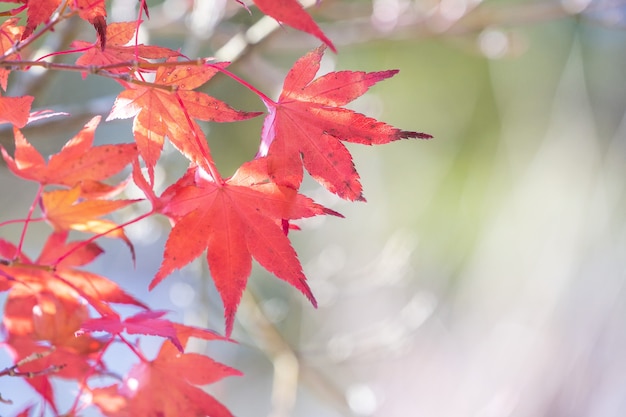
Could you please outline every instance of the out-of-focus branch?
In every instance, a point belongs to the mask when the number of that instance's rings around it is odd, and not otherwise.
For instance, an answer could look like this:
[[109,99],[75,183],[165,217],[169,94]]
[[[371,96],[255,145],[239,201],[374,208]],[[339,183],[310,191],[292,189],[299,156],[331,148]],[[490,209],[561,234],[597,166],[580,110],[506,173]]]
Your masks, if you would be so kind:
[[263,311],[256,298],[248,288],[244,293],[238,315],[238,319],[257,347],[267,355],[274,367],[274,377],[272,391],[272,408],[269,417],[290,417],[295,402],[299,379],[341,413],[345,415],[350,415],[350,409],[342,392],[315,369],[302,360],[293,348]]

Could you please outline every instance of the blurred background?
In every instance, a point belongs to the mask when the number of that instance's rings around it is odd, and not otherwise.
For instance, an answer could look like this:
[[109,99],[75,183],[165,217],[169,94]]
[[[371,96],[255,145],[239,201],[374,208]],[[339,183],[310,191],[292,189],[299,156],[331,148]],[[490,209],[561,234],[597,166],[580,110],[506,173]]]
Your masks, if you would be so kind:
[[[308,180],[302,192],[345,215],[347,219],[321,218],[301,222],[302,231],[291,235],[320,308],[314,310],[302,295],[257,267],[241,306],[233,337],[239,344],[197,343],[192,347],[246,374],[208,388],[239,417],[337,417],[341,416],[492,417],[626,416],[626,237],[624,179],[626,171],[626,2],[619,0],[514,1],[430,0],[325,0],[309,10],[340,51],[337,55],[327,52],[322,71],[400,69],[400,74],[374,87],[350,107],[401,128],[434,134],[432,141],[402,141],[379,147],[350,146],[369,203],[345,203]],[[149,0],[151,16],[140,36],[143,42],[179,48],[188,56],[212,56],[233,62],[231,70],[274,98],[280,92],[282,80],[295,60],[320,43],[314,38],[264,18],[252,6],[250,14],[232,0]],[[222,307],[202,258],[166,280],[150,294],[145,289],[159,265],[169,227],[163,219],[150,219],[127,231],[139,251],[135,270],[123,243],[104,242],[108,254],[91,269],[114,279],[154,307],[171,309],[170,319],[223,331]],[[8,95],[37,94],[34,107],[68,111],[72,116],[23,129],[26,137],[44,152],[54,152],[94,114],[106,116],[120,88],[112,81],[91,76],[83,83],[77,74],[32,72],[16,75]],[[262,117],[242,123],[204,126],[218,166],[225,177],[256,153]],[[2,201],[1,220],[22,217],[35,192],[0,169],[0,194],[22,196]],[[253,94],[225,77],[216,76],[204,90],[242,110],[265,110]],[[75,37],[93,41],[93,29],[77,21],[42,45],[40,54]],[[99,142],[130,142],[130,121],[103,122],[96,135]],[[179,178],[187,162],[167,149],[158,176],[162,188]],[[136,2],[111,0],[110,22],[136,19]],[[0,379],[2,396],[26,403],[26,388],[14,379]],[[42,245],[35,227],[29,234],[29,249],[35,255]],[[108,362],[124,371],[132,363],[118,357]],[[2,228],[0,237],[14,239],[20,229]],[[147,339],[141,346],[155,353],[159,341]],[[4,146],[13,139],[10,130],[0,130]],[[0,404],[0,413],[10,415],[14,409]]]

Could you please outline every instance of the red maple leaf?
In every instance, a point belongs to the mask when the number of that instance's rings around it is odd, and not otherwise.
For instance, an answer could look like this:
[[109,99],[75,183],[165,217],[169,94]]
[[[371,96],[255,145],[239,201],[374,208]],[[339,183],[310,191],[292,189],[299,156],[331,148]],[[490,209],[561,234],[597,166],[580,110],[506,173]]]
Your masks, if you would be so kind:
[[[144,304],[122,291],[116,283],[94,274],[73,268],[90,262],[103,252],[95,243],[66,242],[67,232],[51,234],[37,260],[33,262],[7,241],[0,240],[0,255],[5,259],[0,264],[0,288],[10,290],[4,307],[3,324],[7,334],[6,343],[16,355],[16,362],[35,354],[42,355],[20,366],[18,372],[32,372],[38,375],[26,381],[56,410],[53,390],[49,379],[50,375],[81,380],[94,367],[100,369],[96,360],[98,353],[104,345],[104,341],[85,335],[75,335],[81,326],[90,317],[87,303],[102,315],[115,314],[109,304],[120,303],[146,308]],[[58,263],[59,256],[66,255],[70,250],[71,254]],[[52,373],[42,372],[53,369]]]
[[194,353],[181,354],[171,343],[164,342],[158,355],[153,361],[143,361],[132,368],[122,385],[114,385],[102,388],[96,388],[91,391],[93,403],[99,407],[104,414],[109,417],[152,416],[169,417],[192,416],[232,417],[231,413],[213,397],[195,385],[210,384],[229,376],[242,375],[239,371],[214,361],[206,356]]
[[[105,0],[75,0],[68,2],[69,7],[78,11],[81,18],[91,23],[95,28],[101,42],[102,49],[104,49],[106,40],[105,34],[106,32],[106,15]],[[29,0],[26,2],[27,8],[27,21],[26,26],[21,38],[23,40],[30,36],[38,25],[48,21],[52,16],[55,11],[61,4],[61,0]]]
[[177,336],[177,329],[171,321],[160,318],[168,312],[164,311],[145,311],[127,318],[121,321],[119,315],[115,314],[89,320],[82,323],[80,333],[89,332],[102,331],[114,334],[118,334],[125,330],[129,334],[138,334],[158,336],[168,338],[180,352],[185,351]]
[[[103,341],[87,336],[76,337],[74,334],[89,314],[87,305],[83,303],[66,287],[61,292],[44,284],[36,290],[22,286],[14,286],[8,295],[4,310],[3,323],[7,333],[7,344],[15,354],[16,363],[34,354],[42,354],[41,358],[30,361],[19,367],[19,371],[39,373],[47,369],[55,369],[54,376],[77,379],[89,372],[92,366],[91,362],[103,346]],[[26,380],[55,409],[55,401],[48,374],[42,374]]]
[[322,46],[299,59],[288,73],[278,102],[264,100],[269,112],[263,127],[261,154],[267,154],[268,168],[271,179],[279,184],[299,188],[303,177],[302,165],[319,182],[330,191],[347,200],[363,200],[361,184],[350,154],[341,141],[370,145],[386,143],[404,138],[431,138],[428,134],[401,130],[358,113],[341,107],[363,94],[373,85],[396,74],[398,70],[391,70],[371,73],[348,71],[332,72],[314,80],[325,48]]
[[147,309],[147,306],[125,292],[114,282],[90,272],[79,270],[74,267],[88,264],[104,252],[98,245],[92,242],[88,243],[76,241],[66,242],[68,231],[52,233],[46,241],[39,257],[34,262],[18,251],[17,247],[7,241],[0,239],[0,257],[5,258],[0,264],[0,283],[4,283],[3,289],[11,288],[16,282],[34,292],[45,289],[60,293],[71,293],[81,297],[102,315],[114,314],[108,303],[119,303],[133,305]]
[[251,270],[253,256],[266,269],[301,291],[315,305],[315,300],[308,286],[296,253],[282,229],[282,221],[324,214],[339,214],[317,204],[288,187],[284,187],[271,183],[265,170],[266,162],[261,158],[242,165],[232,178],[221,184],[205,179],[200,169],[192,169],[178,182],[165,191],[161,197],[163,204],[162,213],[175,219],[175,224],[167,240],[162,264],[149,287],[153,288],[175,269],[183,267],[197,257],[206,249],[208,265],[225,307],[226,335],[231,333],[235,313]]
[[[142,62],[147,62],[147,59],[164,59],[170,57],[180,56],[180,53],[164,47],[156,46],[148,46],[143,44],[126,46],[132,39],[137,27],[137,22],[121,22],[110,24],[106,30],[106,48],[96,48],[93,44],[83,41],[74,41],[71,46],[76,49],[87,50],[84,54],[76,60],[76,64],[80,65],[91,66],[108,66],[121,63],[129,63],[137,61]],[[130,64],[129,65],[109,68],[106,70],[112,73],[128,73]]]
[[135,158],[137,154],[136,144],[121,144],[97,146],[92,146],[95,130],[100,120],[99,115],[90,120],[78,134],[67,142],[60,152],[50,157],[47,164],[42,155],[29,143],[19,130],[14,129],[15,143],[15,155],[13,159],[4,148],[0,146],[0,150],[8,168],[16,175],[22,178],[38,182],[42,185],[64,185],[71,188],[80,183],[81,195],[99,195],[116,190],[100,181],[119,172]]
[[154,83],[162,87],[170,87],[170,90],[146,85],[126,84],[126,89],[117,97],[112,110],[106,120],[134,117],[133,132],[139,151],[149,170],[150,182],[153,183],[153,168],[160,155],[166,134],[174,146],[191,161],[208,170],[206,162],[209,157],[209,151],[202,131],[193,119],[218,122],[226,122],[242,120],[259,115],[260,113],[241,112],[233,109],[225,103],[207,95],[193,90],[208,81],[219,71],[219,67],[225,67],[227,63],[216,64],[214,68],[193,63],[185,64],[181,63],[177,66],[162,66],[157,69]]
[[253,0],[261,12],[272,17],[278,21],[286,24],[294,28],[311,34],[319,39],[331,48],[336,53],[336,49],[331,40],[327,38],[316,23],[297,0]]

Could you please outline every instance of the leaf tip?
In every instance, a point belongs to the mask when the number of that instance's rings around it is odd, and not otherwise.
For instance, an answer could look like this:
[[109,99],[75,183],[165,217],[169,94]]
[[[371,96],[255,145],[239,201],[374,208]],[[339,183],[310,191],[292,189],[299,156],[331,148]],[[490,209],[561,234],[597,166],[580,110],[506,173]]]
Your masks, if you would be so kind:
[[150,283],[147,290],[151,291],[166,277],[168,273],[161,267]]
[[100,46],[102,51],[104,51],[106,46],[106,34],[107,24],[106,20],[103,16],[99,15],[90,20],[90,22],[94,27],[97,33],[99,40]]
[[427,139],[431,139],[434,137],[431,135],[426,133],[420,132],[405,131],[401,131],[400,133],[400,137],[403,138],[408,138]]
[[230,339],[232,333],[234,322],[235,312],[233,309],[225,308],[225,314],[224,312],[225,322],[225,336]]

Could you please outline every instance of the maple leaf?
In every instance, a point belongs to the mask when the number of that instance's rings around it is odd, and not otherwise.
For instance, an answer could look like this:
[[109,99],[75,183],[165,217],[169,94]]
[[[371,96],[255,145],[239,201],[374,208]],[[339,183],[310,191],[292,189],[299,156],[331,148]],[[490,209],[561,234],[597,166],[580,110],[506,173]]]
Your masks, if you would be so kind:
[[20,128],[26,125],[29,119],[30,114],[30,110],[34,97],[30,96],[16,97],[4,97],[0,96],[0,123],[11,123],[16,127]]
[[115,314],[110,314],[99,318],[87,320],[82,324],[80,329],[76,334],[82,334],[86,332],[104,331],[115,335],[125,331],[130,334],[138,334],[158,336],[166,338],[182,353],[190,337],[194,337],[201,338],[205,340],[226,340],[210,330],[174,323],[160,318],[167,313],[167,311],[145,311],[134,315],[121,321],[119,315]]
[[[9,18],[0,27],[0,56],[2,56],[15,46],[20,39],[24,28],[16,25],[20,19],[17,18]],[[6,68],[0,68],[0,85],[6,92],[8,79],[10,70]],[[18,54],[10,54],[4,58],[7,60],[12,60],[18,57]]]
[[68,231],[52,233],[46,241],[39,257],[34,262],[18,251],[17,247],[4,240],[0,240],[0,256],[5,258],[6,262],[0,263],[0,276],[9,282],[8,288],[14,283],[20,283],[34,292],[45,289],[62,294],[70,293],[85,300],[102,315],[114,314],[108,304],[113,303],[128,304],[147,309],[147,306],[125,292],[114,282],[95,274],[77,269],[72,267],[88,264],[104,252],[96,243],[75,242],[66,242]]
[[[73,48],[82,50],[87,49],[85,53],[76,60],[76,64],[88,66],[107,66],[120,63],[128,63],[137,61],[142,62],[147,62],[147,59],[156,59],[180,56],[180,53],[164,47],[156,46],[147,46],[142,44],[126,46],[132,39],[137,27],[137,22],[120,22],[110,24],[106,30],[106,48],[95,48],[94,45],[84,41],[75,41],[71,44]],[[106,68],[110,73],[125,73],[129,71],[129,66]],[[87,73],[83,73],[84,78]]]
[[43,157],[26,139],[19,130],[14,129],[15,145],[15,157],[11,157],[3,146],[0,150],[8,168],[16,175],[22,178],[38,182],[42,185],[63,185],[71,188],[80,183],[83,196],[106,193],[113,191],[110,187],[100,181],[118,173],[136,157],[137,149],[135,144],[123,144],[92,146],[95,130],[101,118],[98,116],[91,119],[78,134],[67,142],[60,152],[51,156],[47,164]]
[[240,372],[217,362],[206,356],[194,353],[182,354],[169,343],[165,341],[154,361],[143,361],[131,369],[123,384],[92,389],[92,402],[99,407],[104,414],[109,417],[152,416],[168,417],[191,416],[231,417],[231,413],[213,397],[195,385],[210,384],[229,376],[240,376]]
[[[89,317],[88,303],[102,315],[115,314],[108,303],[121,303],[147,308],[144,304],[124,292],[113,282],[97,275],[72,268],[90,262],[103,252],[94,242],[78,246],[78,242],[66,242],[67,232],[50,234],[38,259],[32,262],[7,241],[0,241],[0,255],[12,261],[0,263],[0,276],[10,280],[11,288],[4,306],[3,323],[7,336],[6,344],[15,352],[16,362],[34,354],[42,356],[20,366],[18,371],[38,373],[35,377],[26,380],[56,411],[53,389],[49,379],[51,375],[65,378],[80,379],[91,371],[98,353],[104,345],[103,341],[87,335],[75,335],[81,326]],[[74,251],[60,262],[56,262],[58,256],[69,250]],[[53,369],[53,373],[40,372]]]
[[98,35],[100,42],[101,49],[104,50],[106,46],[106,37],[107,29],[105,0],[74,0],[74,8],[78,9],[80,17],[93,25]]
[[231,333],[235,313],[251,270],[253,257],[266,269],[302,292],[315,305],[315,300],[308,286],[296,253],[281,227],[281,219],[294,219],[322,214],[338,214],[315,203],[311,200],[298,194],[294,189],[271,184],[265,169],[265,160],[259,159],[243,164],[231,179],[222,185],[205,179],[199,169],[193,168],[177,183],[168,188],[160,198],[164,201],[162,213],[176,220],[167,240],[162,264],[150,285],[150,290],[175,269],[180,268],[199,256],[206,248],[208,265],[225,307],[226,335]]
[[[28,287],[16,286],[9,293],[4,307],[3,323],[7,333],[7,344],[15,354],[17,362],[34,354],[40,354],[39,358],[27,362],[19,367],[19,371],[38,373],[47,369],[55,369],[54,375],[63,378],[79,379],[91,369],[91,362],[103,346],[103,342],[89,336],[76,337],[74,334],[89,314],[87,306],[69,292],[58,292],[45,287],[35,291]],[[47,374],[42,374],[26,380],[56,411],[54,393]],[[50,345],[54,349],[41,344],[40,341]]]
[[[104,50],[106,39],[105,35],[106,31],[106,9],[104,0],[74,0],[68,3],[69,7],[79,12],[79,16],[93,25],[101,41],[101,46]],[[21,38],[23,40],[30,36],[38,25],[48,21],[52,16],[55,11],[61,4],[61,0],[27,0],[27,22]]]
[[331,40],[327,38],[316,23],[297,0],[253,0],[261,12],[272,17],[278,21],[286,24],[294,28],[311,34],[319,39],[331,48],[336,53],[336,49]]
[[[69,233],[67,229],[63,231],[51,233],[45,243],[40,255],[34,264],[41,265],[53,265],[58,269],[74,266],[82,266],[90,263],[104,252],[100,246],[93,242],[86,243],[79,241],[66,242]],[[69,252],[70,256],[66,256]]]
[[373,85],[396,74],[397,70],[374,72],[339,71],[330,73],[315,79],[325,47],[321,46],[299,59],[288,73],[278,103],[263,99],[270,112],[264,122],[260,155],[267,155],[268,169],[271,179],[279,184],[299,188],[303,177],[302,165],[320,183],[330,191],[347,200],[364,200],[358,174],[354,166],[350,153],[340,141],[370,145],[386,143],[404,138],[432,138],[428,134],[401,130],[358,113],[341,107],[363,94]]
[[161,152],[166,134],[170,141],[180,152],[193,162],[208,169],[206,162],[209,152],[204,135],[193,119],[218,122],[228,122],[247,119],[261,113],[236,111],[223,102],[193,89],[203,84],[213,77],[226,63],[215,64],[216,68],[193,64],[182,64],[176,67],[166,66],[158,67],[154,83],[161,86],[172,87],[171,91],[150,86],[131,84],[125,84],[126,89],[118,95],[107,120],[122,119],[134,117],[133,132],[139,151],[147,166],[151,184],[153,180],[153,169]]
[[133,245],[127,237],[122,228],[112,221],[98,218],[133,203],[139,200],[97,200],[93,199],[85,200],[81,199],[81,191],[79,185],[69,190],[55,190],[43,193],[41,197],[42,211],[46,220],[51,223],[56,231],[74,230],[102,234],[107,237],[122,239],[130,249],[133,259],[135,258]]
[[27,0],[27,22],[26,27],[22,35],[22,40],[26,39],[34,30],[39,24],[43,23],[49,19],[60,4],[61,0],[43,0],[39,1]]
[[102,331],[114,334],[118,334],[125,330],[129,334],[139,334],[157,336],[168,338],[180,352],[185,351],[177,336],[177,329],[171,321],[160,318],[168,312],[164,311],[145,311],[127,318],[121,322],[119,315],[116,314],[94,319],[88,320],[82,323],[79,333]]

